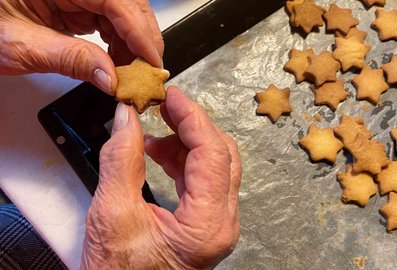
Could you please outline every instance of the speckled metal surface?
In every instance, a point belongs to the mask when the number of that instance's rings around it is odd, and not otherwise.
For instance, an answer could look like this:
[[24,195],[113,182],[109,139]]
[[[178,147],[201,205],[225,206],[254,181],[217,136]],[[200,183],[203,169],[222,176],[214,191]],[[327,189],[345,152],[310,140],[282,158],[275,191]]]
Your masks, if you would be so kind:
[[[387,198],[376,195],[364,209],[352,204],[343,204],[340,199],[341,189],[336,179],[337,172],[344,169],[348,153],[340,151],[336,164],[332,166],[324,163],[311,163],[307,154],[298,144],[299,139],[306,134],[308,126],[314,122],[321,127],[334,127],[338,125],[340,116],[345,113],[354,117],[363,116],[368,127],[375,134],[374,138],[385,144],[389,158],[394,158],[393,144],[389,134],[390,129],[397,126],[396,106],[397,102],[397,90],[393,88],[381,96],[382,106],[374,106],[366,101],[356,101],[356,89],[349,83],[345,84],[350,94],[347,100],[334,113],[327,107],[313,106],[314,96],[308,83],[295,84],[293,76],[283,71],[283,66],[288,59],[288,51],[294,47],[300,49],[313,48],[317,54],[326,49],[331,51],[334,38],[332,34],[326,34],[323,26],[318,33],[312,33],[305,39],[297,33],[292,33],[284,10],[280,10],[273,15],[219,49],[178,76],[170,82],[181,87],[191,98],[199,102],[218,126],[238,141],[243,163],[243,176],[240,194],[241,228],[241,237],[234,253],[220,264],[216,269],[360,269],[352,260],[363,257],[365,261],[364,269],[397,269],[397,233],[388,234],[385,229],[385,221],[378,211]],[[372,67],[378,67],[389,60],[392,53],[397,52],[396,41],[380,42],[375,31],[368,27],[374,18],[374,8],[366,10],[359,0],[336,1],[339,6],[352,8],[354,16],[360,19],[359,29],[368,31],[366,42],[373,46],[365,61]],[[292,116],[282,116],[274,126],[267,118],[254,115],[257,105],[254,99],[255,92],[265,89],[271,82],[280,87],[291,87]],[[167,180],[161,169],[148,159],[148,181],[159,203],[173,210],[178,203],[172,180]],[[153,109],[142,117],[145,131],[159,136],[171,133],[162,121],[157,109]],[[349,82],[356,75],[349,72],[338,76]],[[388,0],[385,9],[397,8],[397,0]],[[335,1],[320,0],[316,2],[326,8]],[[314,114],[321,115],[321,121],[315,122]]]

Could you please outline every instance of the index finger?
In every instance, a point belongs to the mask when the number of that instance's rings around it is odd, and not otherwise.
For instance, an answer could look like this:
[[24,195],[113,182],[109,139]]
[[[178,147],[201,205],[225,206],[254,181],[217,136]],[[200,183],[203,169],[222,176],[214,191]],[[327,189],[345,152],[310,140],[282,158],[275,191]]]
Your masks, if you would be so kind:
[[[162,61],[160,55],[163,51],[158,51],[155,45],[156,36],[161,35],[158,28],[153,30],[153,27],[145,16],[153,16],[148,20],[155,20],[153,13],[148,13],[148,10],[151,10],[150,6],[147,0],[138,0],[134,1],[128,0],[98,0],[94,1],[80,0],[72,0],[74,4],[75,4],[97,14],[103,15],[108,18],[114,27],[117,33],[127,44],[132,53],[143,58],[152,65],[158,67],[162,67]],[[143,14],[142,9],[147,13],[149,14]],[[153,31],[157,31],[154,34]]]

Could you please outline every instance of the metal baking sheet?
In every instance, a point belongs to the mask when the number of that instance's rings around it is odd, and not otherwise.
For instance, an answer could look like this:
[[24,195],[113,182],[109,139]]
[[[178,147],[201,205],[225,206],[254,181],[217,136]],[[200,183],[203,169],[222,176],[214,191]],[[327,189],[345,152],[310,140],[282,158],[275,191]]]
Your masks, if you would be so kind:
[[[359,260],[366,262],[362,269],[397,269],[397,233],[386,233],[385,221],[378,210],[388,198],[375,195],[364,209],[352,204],[345,204],[340,201],[341,189],[336,179],[337,172],[344,169],[348,153],[340,151],[336,164],[332,166],[325,163],[312,163],[298,142],[306,133],[310,124],[315,123],[320,127],[334,127],[338,125],[340,116],[346,114],[355,117],[363,117],[370,130],[375,134],[374,138],[385,144],[389,158],[394,159],[393,143],[389,135],[390,129],[397,126],[396,108],[397,91],[394,87],[381,96],[381,106],[374,106],[366,101],[356,101],[356,89],[349,83],[345,85],[351,95],[334,113],[326,106],[313,106],[314,96],[308,83],[296,84],[292,75],[282,70],[288,59],[288,51],[292,48],[302,49],[313,48],[317,54],[324,50],[332,50],[334,35],[325,33],[324,27],[304,38],[291,30],[286,12],[282,9],[205,58],[169,82],[180,87],[185,93],[204,107],[214,122],[238,142],[243,164],[243,177],[240,193],[241,237],[234,253],[220,264],[216,269],[360,269]],[[319,0],[315,3],[327,8],[334,1],[341,7],[353,9],[353,15],[361,21],[358,28],[368,32],[367,43],[373,46],[366,60],[368,65],[375,68],[388,61],[393,53],[397,52],[396,41],[380,42],[375,31],[369,27],[375,16],[375,8],[366,9],[360,1],[337,1]],[[268,118],[255,115],[257,104],[254,100],[255,93],[268,87],[273,82],[279,87],[291,87],[292,116],[283,116],[273,125]],[[175,209],[178,201],[173,182],[148,158],[148,180],[158,202],[171,210]],[[171,132],[162,121],[158,109],[154,108],[142,117],[145,132],[159,136],[166,135]],[[349,72],[337,75],[349,82],[356,75]],[[388,0],[385,9],[397,8],[397,0]],[[316,113],[321,116],[320,122],[315,120]]]

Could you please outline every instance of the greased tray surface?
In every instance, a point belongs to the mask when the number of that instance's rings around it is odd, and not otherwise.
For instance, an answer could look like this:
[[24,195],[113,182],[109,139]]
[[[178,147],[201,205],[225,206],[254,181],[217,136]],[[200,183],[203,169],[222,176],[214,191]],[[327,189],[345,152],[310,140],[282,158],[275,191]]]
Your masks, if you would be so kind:
[[[285,10],[280,10],[199,62],[169,82],[179,86],[192,98],[198,101],[220,127],[238,141],[243,163],[243,178],[240,194],[241,236],[235,252],[217,267],[217,269],[360,269],[353,261],[358,258],[365,258],[365,269],[395,269],[397,264],[397,233],[388,234],[385,229],[385,221],[378,211],[388,198],[375,195],[364,209],[352,204],[343,204],[340,199],[341,189],[336,179],[337,171],[344,170],[349,154],[341,151],[334,166],[323,163],[311,163],[307,154],[297,143],[305,135],[310,124],[315,123],[320,127],[336,127],[342,114],[363,118],[376,139],[385,144],[388,157],[395,160],[395,153],[389,133],[392,128],[397,126],[396,108],[397,100],[397,89],[393,88],[381,96],[382,106],[374,106],[366,101],[356,101],[356,91],[350,82],[356,74],[350,72],[337,75],[347,81],[346,87],[350,94],[334,113],[327,107],[313,106],[314,96],[308,83],[296,84],[292,75],[282,70],[288,59],[288,53],[291,48],[303,49],[313,48],[317,54],[324,50],[332,51],[335,36],[325,33],[324,27],[304,38],[291,30]],[[332,3],[337,3],[340,7],[353,9],[353,15],[361,21],[358,28],[369,32],[365,42],[373,46],[366,59],[367,65],[375,68],[388,61],[397,48],[396,41],[380,42],[375,31],[369,27],[375,16],[375,8],[365,9],[360,1],[318,1],[316,3],[326,8]],[[273,125],[268,118],[255,115],[257,104],[254,100],[255,93],[265,89],[271,82],[282,88],[291,87],[292,116],[283,116]],[[172,181],[167,181],[160,168],[148,159],[148,180],[160,204],[172,209],[176,208],[177,200]],[[161,120],[157,108],[142,117],[145,131],[157,135],[165,135],[171,133]],[[397,0],[388,0],[385,9],[397,8]],[[321,122],[314,121],[315,113],[321,116]]]

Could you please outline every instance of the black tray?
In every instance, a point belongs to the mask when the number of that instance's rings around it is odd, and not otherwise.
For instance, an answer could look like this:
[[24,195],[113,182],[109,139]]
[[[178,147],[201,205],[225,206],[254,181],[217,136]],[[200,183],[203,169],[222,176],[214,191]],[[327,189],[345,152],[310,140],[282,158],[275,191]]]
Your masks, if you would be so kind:
[[[99,152],[102,146],[110,137],[104,125],[113,118],[117,103],[114,98],[107,95],[89,83],[85,82],[44,108],[38,113],[38,117],[45,130],[80,178],[90,193],[94,194],[98,182]],[[209,2],[164,31],[163,34],[166,47],[164,58],[164,67],[170,71],[172,77],[178,74],[228,42],[235,37],[253,26],[283,6],[284,1],[277,0],[273,1],[259,0],[214,0]],[[156,202],[146,182],[142,191],[145,199],[149,202]]]

